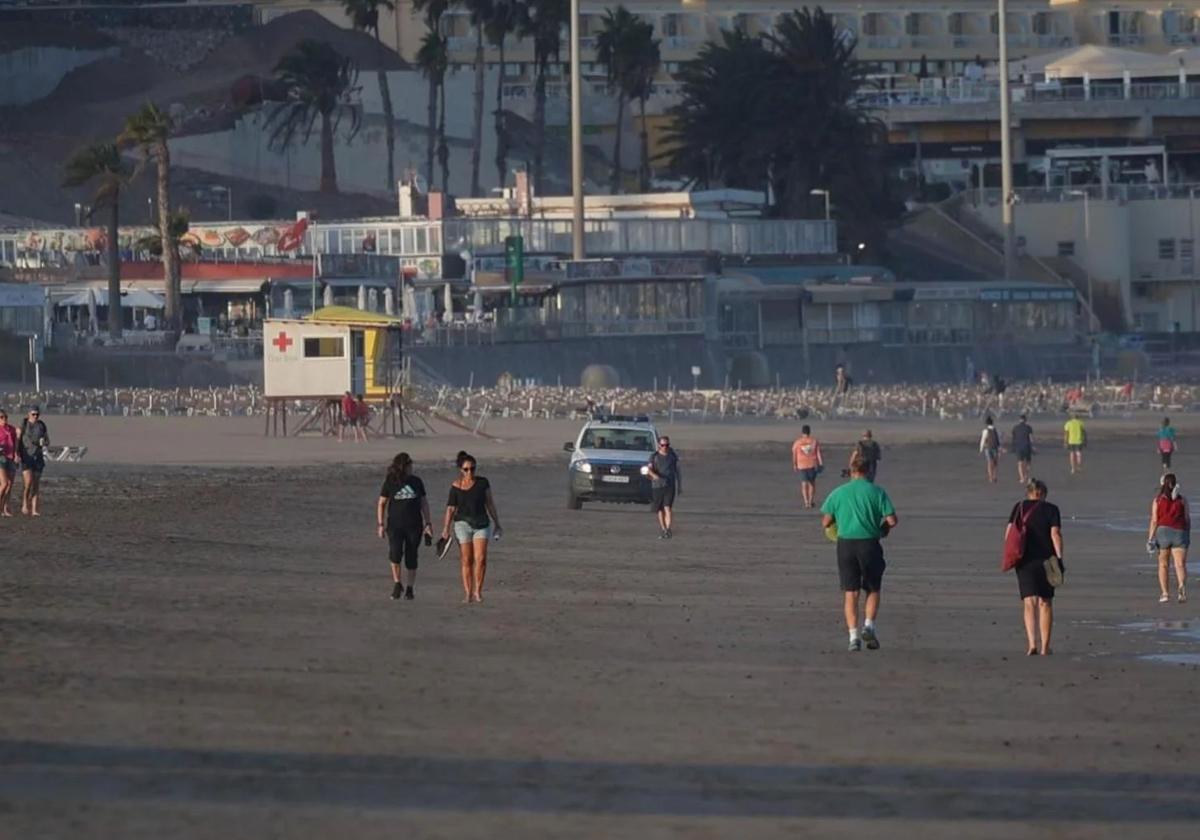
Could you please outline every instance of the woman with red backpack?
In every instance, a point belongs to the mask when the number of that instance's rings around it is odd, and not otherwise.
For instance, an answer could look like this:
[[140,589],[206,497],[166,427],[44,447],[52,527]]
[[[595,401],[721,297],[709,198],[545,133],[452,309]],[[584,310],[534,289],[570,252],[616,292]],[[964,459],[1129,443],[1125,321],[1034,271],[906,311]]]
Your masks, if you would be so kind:
[[1180,494],[1178,481],[1174,473],[1167,472],[1162,478],[1159,490],[1151,506],[1147,549],[1152,553],[1157,554],[1160,591],[1159,603],[1169,603],[1169,561],[1174,560],[1178,589],[1177,599],[1179,603],[1186,603],[1186,561],[1190,540],[1190,513],[1186,499]]
[[1046,501],[1048,490],[1046,484],[1033,477],[1026,485],[1026,498],[1016,504],[1011,513],[1005,533],[1005,566],[1016,570],[1023,607],[1024,626],[1027,638],[1027,655],[1049,655],[1053,618],[1053,601],[1056,583],[1061,583],[1063,548],[1061,529],[1061,515],[1058,507]]

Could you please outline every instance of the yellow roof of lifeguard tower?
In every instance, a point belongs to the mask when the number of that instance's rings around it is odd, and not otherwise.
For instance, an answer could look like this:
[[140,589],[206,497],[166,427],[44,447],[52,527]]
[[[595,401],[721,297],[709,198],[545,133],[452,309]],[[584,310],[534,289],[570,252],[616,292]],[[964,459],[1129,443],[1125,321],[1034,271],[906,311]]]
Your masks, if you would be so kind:
[[385,314],[367,311],[345,306],[331,306],[320,308],[304,319],[313,322],[373,326],[397,326],[403,324],[403,319]]

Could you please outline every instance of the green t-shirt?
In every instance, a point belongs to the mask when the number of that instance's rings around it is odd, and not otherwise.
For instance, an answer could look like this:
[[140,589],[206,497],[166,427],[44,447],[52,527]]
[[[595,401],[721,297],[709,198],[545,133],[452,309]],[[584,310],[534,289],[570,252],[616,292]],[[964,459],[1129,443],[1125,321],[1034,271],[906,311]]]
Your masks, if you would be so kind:
[[1073,418],[1064,423],[1064,430],[1066,433],[1068,445],[1082,445],[1085,441],[1085,433],[1083,421],[1077,418]]
[[881,524],[886,517],[895,513],[892,501],[883,489],[864,478],[856,478],[836,488],[829,494],[821,508],[822,513],[833,517],[837,526],[839,539],[871,539],[881,537]]

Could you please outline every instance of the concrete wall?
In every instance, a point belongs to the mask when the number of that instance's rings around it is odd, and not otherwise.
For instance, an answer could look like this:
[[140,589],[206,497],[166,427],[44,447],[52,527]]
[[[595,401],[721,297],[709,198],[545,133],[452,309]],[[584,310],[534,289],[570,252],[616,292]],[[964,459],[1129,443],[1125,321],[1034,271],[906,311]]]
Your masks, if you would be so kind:
[[10,52],[0,53],[0,106],[22,106],[36,101],[52,93],[66,75],[71,71],[105,57],[117,56],[119,50],[115,47],[96,49],[74,49],[62,47],[45,46],[21,48]]

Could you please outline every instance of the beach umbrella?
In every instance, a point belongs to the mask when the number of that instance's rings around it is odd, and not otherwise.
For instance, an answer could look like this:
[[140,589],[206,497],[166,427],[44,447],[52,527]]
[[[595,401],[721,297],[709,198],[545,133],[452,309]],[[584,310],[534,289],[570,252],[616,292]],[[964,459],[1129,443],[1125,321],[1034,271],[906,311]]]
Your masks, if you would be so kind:
[[285,317],[294,317],[294,294],[291,288],[285,290],[284,295],[284,303]]
[[367,311],[374,312],[379,312],[378,290],[373,287],[367,290]]
[[452,318],[453,312],[453,301],[451,283],[445,283],[443,289],[443,298],[444,320],[448,321]]
[[330,307],[334,305],[334,296],[333,287],[326,283],[323,293],[323,306]]
[[97,302],[95,289],[89,288],[87,297],[88,319],[88,332],[93,334],[98,332],[98,325]]
[[49,344],[52,338],[52,329],[54,322],[54,307],[48,291],[46,291],[43,303],[43,333]]
[[361,311],[366,310],[366,291],[365,287],[360,285],[357,292],[357,308]]
[[389,286],[384,292],[384,309],[386,314],[390,316],[396,316],[396,299],[395,290]]
[[473,306],[476,318],[478,319],[482,316],[483,310],[483,300],[482,293],[477,287],[474,293]]

